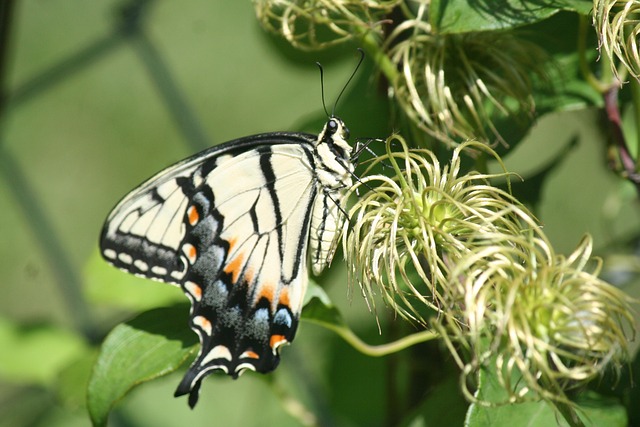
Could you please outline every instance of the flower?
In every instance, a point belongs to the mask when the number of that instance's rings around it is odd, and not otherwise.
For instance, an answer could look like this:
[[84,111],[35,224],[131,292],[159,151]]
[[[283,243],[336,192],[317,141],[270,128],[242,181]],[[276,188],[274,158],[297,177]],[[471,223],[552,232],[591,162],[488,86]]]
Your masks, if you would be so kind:
[[[628,298],[620,290],[600,279],[601,261],[591,257],[592,241],[587,235],[570,257],[558,256],[533,215],[509,193],[489,184],[491,178],[509,178],[508,172],[492,175],[475,172],[461,173],[462,152],[491,155],[501,164],[499,157],[487,145],[476,142],[465,142],[453,150],[450,163],[443,166],[430,150],[409,150],[403,138],[396,135],[386,140],[386,154],[373,160],[364,175],[351,190],[352,194],[368,188],[348,212],[349,220],[343,235],[343,245],[351,281],[358,281],[370,306],[375,309],[373,294],[380,292],[384,302],[401,316],[438,332],[461,369],[464,392],[469,400],[490,404],[539,399],[570,405],[565,391],[592,380],[611,366],[615,368],[628,357],[627,334],[634,329]],[[492,372],[505,393],[505,402],[486,402],[467,388],[470,380],[487,370]],[[389,175],[367,173],[379,167],[392,169]],[[400,149],[391,151],[397,143]]]
[[[473,249],[503,235],[514,236],[520,235],[524,222],[529,227],[537,228],[537,223],[524,207],[506,192],[489,184],[487,180],[493,177],[509,177],[505,174],[491,175],[477,173],[461,174],[461,153],[465,150],[475,149],[493,153],[491,149],[477,142],[467,142],[454,149],[450,165],[441,166],[434,154],[427,150],[409,150],[404,140],[396,135],[386,141],[387,153],[375,159],[369,170],[389,162],[395,174],[391,177],[380,174],[365,176],[350,191],[354,193],[366,188],[372,189],[360,197],[349,212],[350,221],[344,234],[343,243],[351,277],[361,285],[366,295],[370,297],[379,289],[385,301],[402,316],[425,324],[432,313],[424,313],[425,306],[440,313],[449,302],[443,284],[448,282],[451,268]],[[400,151],[392,153],[391,148],[397,142],[400,146]]]
[[637,39],[640,32],[640,21],[638,17],[640,10],[640,2],[636,0],[594,0],[593,24],[599,37],[600,48],[610,60],[612,69],[616,77],[621,78],[613,60],[615,56],[633,77],[640,80],[640,56],[638,48]]
[[[628,357],[627,334],[632,329],[633,319],[630,313],[629,298],[621,291],[597,277],[601,267],[601,261],[591,259],[592,241],[587,235],[569,257],[555,256],[545,240],[530,239],[530,244],[520,244],[521,251],[506,251],[497,246],[478,249],[457,265],[450,276],[451,287],[458,289],[456,293],[464,304],[455,304],[461,311],[454,326],[442,321],[440,328],[463,371],[463,384],[467,384],[466,377],[476,375],[480,369],[488,368],[497,375],[499,382],[507,392],[507,401],[512,402],[541,397],[548,400],[568,403],[565,390],[582,386],[604,372],[607,367],[617,368]],[[464,389],[468,398],[476,400],[471,391]],[[465,349],[467,358],[457,348]],[[462,331],[459,324],[466,325]],[[457,347],[453,343],[463,344]]]
[[534,108],[532,93],[532,74],[545,80],[545,73],[542,67],[547,57],[544,50],[512,33],[506,34],[500,31],[458,34],[440,34],[433,31],[429,22],[428,3],[421,3],[417,9],[416,15],[399,24],[384,42],[387,54],[400,71],[397,78],[393,81],[392,97],[396,99],[407,116],[425,132],[450,145],[455,145],[457,139],[495,139],[500,142],[504,142],[494,124],[496,114],[516,116],[521,113],[531,115]]
[[390,11],[398,4],[400,0],[299,0],[254,0],[254,5],[258,19],[264,28],[283,37],[293,46],[302,50],[316,50],[321,49],[350,40],[356,35],[360,35],[369,31],[379,31],[379,24]]

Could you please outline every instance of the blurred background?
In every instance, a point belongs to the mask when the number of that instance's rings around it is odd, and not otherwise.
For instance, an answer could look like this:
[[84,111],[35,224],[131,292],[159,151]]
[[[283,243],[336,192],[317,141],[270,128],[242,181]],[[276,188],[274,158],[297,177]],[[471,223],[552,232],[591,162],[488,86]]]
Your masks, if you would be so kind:
[[[282,130],[318,132],[326,118],[322,107],[319,70],[314,61],[323,63],[328,109],[360,58],[354,47],[345,47],[320,54],[300,54],[260,29],[250,1],[219,2],[105,1],[28,1],[4,3],[3,75],[6,94],[0,124],[0,343],[0,426],[89,426],[81,383],[86,382],[99,343],[114,325],[147,308],[185,299],[181,292],[170,286],[130,277],[103,263],[96,248],[102,224],[116,202],[141,181],[170,164],[214,144],[256,133]],[[333,334],[311,324],[303,324],[277,372],[286,387],[303,386],[296,393],[325,397],[319,402],[337,423],[342,417],[358,425],[382,418],[384,375],[374,375],[383,361],[362,357]],[[285,412],[262,376],[246,375],[238,382],[221,376],[205,383],[197,410],[191,412],[185,400],[171,397],[183,371],[136,389],[112,414],[111,426],[240,425],[299,425]],[[375,83],[365,71],[361,82],[348,87],[350,95],[343,98],[337,110],[358,135],[386,135],[382,100],[364,86]],[[346,278],[340,262],[321,279],[343,307],[351,326],[381,342],[374,319],[359,298],[348,299]],[[359,382],[352,382],[346,371],[362,372]],[[333,371],[331,383],[324,383],[327,371]],[[304,381],[287,381],[287,377],[304,377]],[[125,291],[136,288],[137,300]],[[359,111],[348,108],[357,102]],[[175,321],[187,325],[186,317]],[[370,124],[361,118],[371,115]]]
[[[326,97],[329,109],[359,59],[354,46],[348,45],[316,53],[301,53],[260,29],[250,1],[203,1],[104,0],[96,3],[77,0],[26,0],[3,3],[0,73],[4,90],[0,115],[0,426],[89,426],[83,392],[100,342],[113,326],[145,309],[185,300],[181,292],[169,286],[133,278],[104,264],[96,249],[103,221],[114,204],[138,183],[169,164],[214,144],[250,134],[281,130],[318,132],[326,117],[322,107],[317,60],[324,65]],[[284,349],[282,363],[272,378],[249,374],[237,381],[215,376],[204,381],[199,406],[192,412],[184,400],[171,397],[183,370],[137,388],[116,407],[109,423],[114,426],[299,425],[282,407],[275,390],[282,388],[305,403],[324,425],[385,425],[398,414],[389,414],[389,360],[362,356],[329,331],[308,323],[302,323],[293,346]],[[571,150],[540,185],[527,181],[539,197],[537,212],[558,252],[569,254],[586,231],[594,236],[598,253],[636,257],[639,225],[634,187],[610,174],[602,161],[602,138],[596,109],[577,109],[543,116],[519,147],[506,158],[507,167],[525,177],[534,176],[563,150]],[[336,109],[355,137],[386,137],[392,132],[387,105],[370,65],[366,62]],[[387,342],[390,330],[408,327],[382,317],[382,335],[356,288],[350,290],[339,254],[331,270],[319,280],[352,328],[369,343]],[[459,397],[443,406],[431,402],[432,420],[463,420],[466,404]],[[638,279],[625,283],[625,291],[640,297]],[[427,365],[413,368],[426,378],[436,375]]]

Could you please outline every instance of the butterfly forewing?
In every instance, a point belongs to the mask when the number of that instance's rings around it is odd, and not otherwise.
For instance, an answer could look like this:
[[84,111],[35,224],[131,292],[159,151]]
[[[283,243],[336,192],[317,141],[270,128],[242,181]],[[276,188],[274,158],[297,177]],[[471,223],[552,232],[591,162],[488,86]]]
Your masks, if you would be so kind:
[[[314,135],[295,133],[275,133],[257,135],[233,141],[210,149],[195,155],[160,172],[139,186],[122,199],[109,215],[102,231],[100,246],[104,258],[115,266],[135,274],[169,283],[180,284],[185,271],[184,257],[181,256],[180,247],[185,234],[184,218],[189,200],[195,193],[195,188],[200,186],[208,175],[230,160],[261,145],[270,146],[275,145],[294,146],[305,145],[312,146],[315,139]],[[238,178],[234,176],[231,182],[220,183],[220,187],[228,187]]]
[[[308,280],[306,263],[309,256],[316,272],[320,272],[332,257],[341,196],[350,179],[353,166],[347,161],[350,148],[343,138],[342,122],[332,117],[318,139],[308,134],[284,133],[262,134],[237,140],[208,150],[164,170],[127,195],[114,209],[108,218],[102,233],[101,248],[103,256],[114,265],[135,274],[179,285],[191,300],[190,326],[199,335],[201,347],[197,357],[177,389],[176,395],[189,394],[189,404],[195,406],[201,381],[211,371],[220,370],[236,378],[245,368],[265,373],[275,369],[279,360],[278,347],[293,341]],[[335,141],[349,149],[347,153],[325,149]]]

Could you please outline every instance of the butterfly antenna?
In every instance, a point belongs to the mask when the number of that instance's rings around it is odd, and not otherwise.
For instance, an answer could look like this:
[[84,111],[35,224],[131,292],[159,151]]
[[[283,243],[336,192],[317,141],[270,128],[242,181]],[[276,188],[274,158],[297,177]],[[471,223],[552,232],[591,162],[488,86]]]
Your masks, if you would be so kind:
[[349,84],[356,74],[364,59],[365,55],[364,50],[360,48],[356,49],[358,50],[361,56],[359,61],[351,75],[337,97],[333,107],[332,116],[334,115],[337,104]]
[[316,64],[319,68],[320,72],[321,84],[321,92],[322,102],[323,108],[327,117],[329,117],[329,114],[326,107],[324,92],[324,74],[322,65],[318,62],[316,62]]
[[349,216],[345,209],[340,205],[338,201],[333,198],[330,194],[326,193],[324,194],[332,201],[345,217],[345,218],[349,218]]

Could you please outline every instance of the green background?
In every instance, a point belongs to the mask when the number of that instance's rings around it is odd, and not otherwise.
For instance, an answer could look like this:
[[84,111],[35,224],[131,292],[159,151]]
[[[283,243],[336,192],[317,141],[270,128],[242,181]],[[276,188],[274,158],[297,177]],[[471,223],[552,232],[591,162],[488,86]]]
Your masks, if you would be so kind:
[[[316,60],[324,65],[326,96],[329,110],[358,59],[353,45],[318,53],[298,53],[259,27],[250,1],[157,1],[144,7],[137,35],[119,31],[121,1],[29,0],[17,2],[10,32],[6,87],[10,96],[0,122],[0,372],[0,426],[88,426],[78,385],[86,380],[96,343],[82,339],[79,330],[91,330],[91,337],[98,342],[111,327],[141,310],[185,298],[170,286],[136,279],[112,269],[100,260],[97,251],[98,235],[108,212],[127,191],[158,170],[209,145],[255,133],[282,130],[318,131],[324,120]],[[593,233],[597,251],[609,255],[640,228],[635,189],[607,171],[597,109],[577,108],[542,117],[529,136],[505,160],[508,168],[524,177],[532,176],[576,138],[579,142],[539,187],[541,199],[537,212],[558,253],[571,253],[584,233]],[[273,380],[310,407],[325,425],[382,425],[387,422],[388,382],[387,360],[362,357],[329,331],[303,322],[293,346],[286,348]],[[111,426],[300,425],[286,413],[264,377],[248,373],[237,381],[217,376],[204,381],[199,406],[192,412],[184,400],[171,397],[182,371],[136,388],[114,411]],[[384,100],[370,63],[366,64],[336,109],[355,136],[385,138],[393,130]],[[352,328],[371,344],[389,341],[390,330],[407,328],[401,320],[384,321],[381,335],[359,292],[349,287],[339,254],[332,270],[319,280]],[[446,402],[424,403],[431,414],[422,425],[440,425],[445,419],[460,425],[465,409],[452,384],[442,384]],[[135,286],[140,295],[119,297],[121,287]],[[638,283],[626,283],[624,290],[639,297]],[[84,305],[72,291],[79,289]]]

